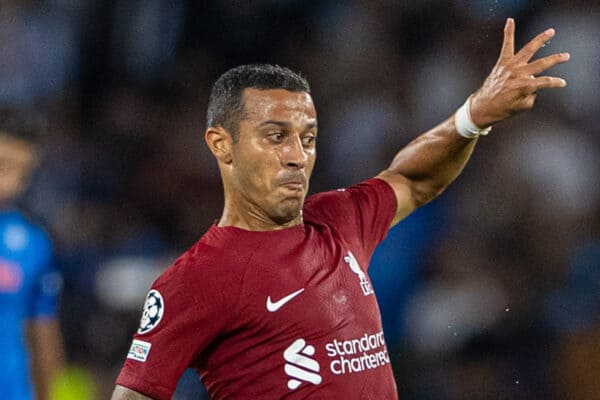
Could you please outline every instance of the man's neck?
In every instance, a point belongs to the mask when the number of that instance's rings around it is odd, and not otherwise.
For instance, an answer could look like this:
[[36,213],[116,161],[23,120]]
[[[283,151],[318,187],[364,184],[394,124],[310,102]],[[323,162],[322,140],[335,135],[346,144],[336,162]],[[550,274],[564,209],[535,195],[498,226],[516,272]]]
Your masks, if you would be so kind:
[[245,212],[236,212],[226,205],[217,225],[219,227],[233,226],[242,229],[253,231],[264,231],[277,230],[289,228],[303,223],[302,212],[295,218],[289,221],[283,223],[279,223],[267,217],[262,213],[257,212],[253,210],[249,210]]

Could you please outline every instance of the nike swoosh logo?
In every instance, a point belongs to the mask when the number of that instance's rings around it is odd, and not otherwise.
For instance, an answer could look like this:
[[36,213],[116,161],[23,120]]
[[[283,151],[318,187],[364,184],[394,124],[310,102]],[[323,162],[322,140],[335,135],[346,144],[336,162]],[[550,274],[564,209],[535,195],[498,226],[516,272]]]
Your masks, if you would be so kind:
[[267,297],[266,306],[267,310],[270,312],[274,312],[278,310],[284,305],[290,301],[304,291],[304,287],[294,292],[275,302],[272,301],[270,296]]

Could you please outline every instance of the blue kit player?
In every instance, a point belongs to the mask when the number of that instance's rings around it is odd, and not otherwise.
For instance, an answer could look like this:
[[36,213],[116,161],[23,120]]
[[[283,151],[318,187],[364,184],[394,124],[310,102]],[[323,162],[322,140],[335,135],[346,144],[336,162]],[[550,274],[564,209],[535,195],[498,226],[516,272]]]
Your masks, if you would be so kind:
[[64,359],[62,342],[56,314],[62,279],[52,265],[51,244],[46,233],[26,218],[16,206],[16,201],[27,186],[30,177],[38,163],[38,152],[36,141],[42,126],[29,115],[13,109],[0,109],[0,318],[2,325],[0,332],[0,398],[8,400],[48,399],[52,378],[61,367]]

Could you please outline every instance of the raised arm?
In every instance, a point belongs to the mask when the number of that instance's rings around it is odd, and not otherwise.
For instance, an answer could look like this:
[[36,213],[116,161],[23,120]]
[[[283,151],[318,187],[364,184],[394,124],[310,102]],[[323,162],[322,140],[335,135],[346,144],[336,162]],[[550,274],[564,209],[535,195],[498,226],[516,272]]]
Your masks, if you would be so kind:
[[151,398],[143,395],[139,393],[122,386],[116,385],[110,400],[154,400]]
[[[538,75],[555,65],[568,61],[569,53],[558,53],[530,62],[531,58],[554,34],[554,29],[549,29],[537,36],[521,49],[518,53],[514,54],[514,37],[515,25],[513,19],[508,19],[505,26],[503,44],[498,61],[480,88],[466,102],[466,112],[473,124],[480,128],[485,128],[518,113],[533,108],[538,89],[565,87],[566,83],[562,78]],[[455,121],[455,116],[451,116],[440,124],[418,137],[397,153],[390,166],[377,176],[388,182],[395,191],[398,203],[397,213],[393,223],[394,225],[419,206],[428,202],[440,194],[461,172],[469,159],[477,141],[477,136],[470,138],[463,137],[457,132],[456,123],[462,124],[463,120]]]

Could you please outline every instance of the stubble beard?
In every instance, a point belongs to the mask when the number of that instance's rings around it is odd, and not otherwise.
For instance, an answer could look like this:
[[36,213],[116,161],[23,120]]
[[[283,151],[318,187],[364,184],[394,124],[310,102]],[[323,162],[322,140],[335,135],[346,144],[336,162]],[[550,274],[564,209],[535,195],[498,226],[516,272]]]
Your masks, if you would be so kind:
[[270,218],[278,225],[284,225],[288,224],[296,219],[302,215],[302,209],[304,201],[304,196],[300,199],[294,199],[292,200],[288,199],[284,200],[273,209]]

